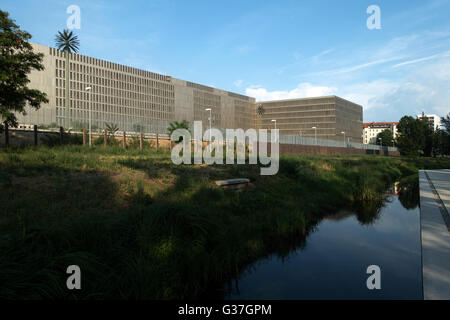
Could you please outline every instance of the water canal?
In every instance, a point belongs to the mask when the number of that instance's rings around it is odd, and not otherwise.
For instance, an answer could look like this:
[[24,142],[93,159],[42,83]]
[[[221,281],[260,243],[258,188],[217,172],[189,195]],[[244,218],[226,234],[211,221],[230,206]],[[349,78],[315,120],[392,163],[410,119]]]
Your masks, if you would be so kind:
[[[238,277],[225,286],[225,299],[422,299],[422,280],[419,202],[417,178],[407,182],[397,183],[387,191],[383,200],[357,205],[326,216],[312,228],[300,245],[293,249],[272,253],[244,269]],[[366,268],[371,265],[378,265],[381,270],[381,290],[368,290],[366,283],[368,276]]]

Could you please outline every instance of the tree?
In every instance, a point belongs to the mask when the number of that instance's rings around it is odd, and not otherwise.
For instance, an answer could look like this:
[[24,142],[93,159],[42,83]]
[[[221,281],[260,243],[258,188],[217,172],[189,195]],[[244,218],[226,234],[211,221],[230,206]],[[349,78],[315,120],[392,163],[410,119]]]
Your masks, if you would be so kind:
[[109,135],[115,135],[115,134],[119,129],[118,125],[113,123],[105,123],[106,130]]
[[[33,89],[28,88],[29,81],[28,74],[33,70],[39,71],[44,69],[42,62],[43,54],[34,52],[30,42],[31,36],[28,32],[24,31],[9,18],[9,13],[0,10],[0,49],[1,53],[0,58],[0,116],[5,124],[16,128],[17,124],[16,112],[25,114],[25,108],[28,103],[35,110],[39,109],[42,103],[48,103],[48,101],[46,93]],[[0,133],[4,128],[2,122],[0,125]]]
[[450,134],[450,113],[448,113],[446,117],[441,117],[441,121],[443,126],[444,126],[444,130],[445,130],[447,134]]
[[378,141],[380,141],[382,146],[393,146],[394,139],[392,131],[390,129],[386,129],[377,134],[376,141],[378,145]]
[[265,110],[262,104],[259,104],[257,109],[257,113],[259,117],[260,121],[259,122],[259,127],[261,127],[261,122],[263,114],[264,116]]
[[401,118],[401,119],[397,127],[398,131],[398,136],[396,140],[397,147],[398,147],[402,155],[413,155],[418,156],[423,149],[425,144],[425,140],[421,130],[417,119],[410,116],[405,116]]
[[440,148],[441,154],[448,155],[450,154],[450,113],[448,113],[446,117],[441,117],[442,127],[443,125],[443,131],[442,129],[440,135],[437,139],[437,143],[441,142]]
[[447,149],[446,144],[447,136],[446,132],[438,128],[434,131],[432,139],[433,140],[432,145],[432,154],[434,157],[438,155],[443,155],[447,153]]
[[423,150],[423,155],[428,157],[432,155],[433,149],[433,144],[434,128],[430,126],[428,118],[425,116],[424,112],[422,112],[422,116],[419,120],[418,118],[419,123],[419,127],[422,131],[422,133],[424,137],[425,142]]
[[[169,126],[168,131],[170,137],[174,131],[178,129],[185,129],[189,131],[189,122],[185,120],[184,120],[180,122],[175,121],[170,123]],[[178,142],[180,142],[183,140],[181,136]]]
[[56,34],[55,42],[58,49],[65,51],[65,79],[66,77],[65,84],[65,98],[66,118],[66,122],[65,124],[68,129],[70,126],[70,84],[69,86],[70,78],[70,72],[69,57],[71,52],[78,52],[80,44],[77,36],[73,34],[73,32],[66,29],[61,32],[59,30],[57,36]]

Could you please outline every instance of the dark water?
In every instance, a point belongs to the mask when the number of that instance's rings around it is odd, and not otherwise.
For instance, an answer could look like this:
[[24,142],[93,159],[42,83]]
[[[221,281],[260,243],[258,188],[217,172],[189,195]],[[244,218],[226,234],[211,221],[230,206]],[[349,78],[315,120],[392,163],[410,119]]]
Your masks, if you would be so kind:
[[[274,253],[250,266],[236,279],[226,287],[226,299],[422,299],[421,253],[418,196],[415,186],[397,184],[386,196],[386,200],[367,204],[358,208],[346,209],[325,217],[314,227],[306,238],[303,247],[292,250],[287,256]],[[369,265],[378,265],[381,269],[381,290],[371,290],[367,288],[366,281],[369,276],[366,272]]]

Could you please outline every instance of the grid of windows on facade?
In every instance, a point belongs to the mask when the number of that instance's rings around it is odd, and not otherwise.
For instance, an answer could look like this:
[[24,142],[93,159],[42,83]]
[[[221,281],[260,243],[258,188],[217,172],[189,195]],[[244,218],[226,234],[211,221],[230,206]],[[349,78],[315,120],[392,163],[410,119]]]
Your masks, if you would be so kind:
[[361,136],[362,122],[362,114],[361,107],[342,99],[336,98],[336,134],[339,136],[344,131],[348,141],[359,141]]
[[246,130],[250,128],[255,128],[255,107],[253,103],[248,102],[240,100],[234,100],[234,117],[235,115],[234,122],[236,128],[240,128]]
[[210,112],[205,109],[211,109],[211,127],[222,128],[222,123],[221,96],[219,95],[194,89],[193,92],[193,98],[194,120],[197,121],[202,121],[203,126],[204,130],[209,126],[209,122]]
[[[170,77],[109,62],[77,54],[70,54],[70,116],[72,127],[77,124],[84,125],[88,122],[90,97],[92,101],[92,122],[94,127],[104,128],[106,123],[113,123],[118,125],[121,130],[140,132],[166,132],[169,122],[174,119],[174,86],[170,82]],[[65,52],[50,47],[50,55],[55,58],[56,94],[56,118],[58,124],[63,125],[66,116],[65,99]],[[89,85],[92,89],[92,98],[86,89]]]
[[336,119],[334,98],[326,99],[308,100],[298,100],[263,103],[264,113],[261,117],[261,127],[268,129],[275,127],[272,120],[276,119],[276,127],[280,130],[280,134],[309,136],[314,138],[316,130],[312,128],[317,127],[317,136],[326,136],[334,134]]

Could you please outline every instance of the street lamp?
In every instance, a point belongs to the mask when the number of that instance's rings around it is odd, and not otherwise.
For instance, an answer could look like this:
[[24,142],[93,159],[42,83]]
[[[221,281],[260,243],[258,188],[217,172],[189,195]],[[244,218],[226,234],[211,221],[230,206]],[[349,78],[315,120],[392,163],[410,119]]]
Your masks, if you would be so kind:
[[92,95],[91,93],[92,89],[89,85],[89,87],[86,87],[86,91],[88,91],[89,95],[89,145],[91,148],[92,142],[92,132],[91,128],[92,116]]
[[346,142],[345,136],[345,132],[343,131],[340,133],[344,135],[344,146],[345,144],[345,140]]
[[211,143],[211,129],[212,113],[211,114],[212,110],[211,108],[206,108],[205,111],[209,111],[210,114],[209,119],[209,140]]
[[311,128],[315,130],[315,143],[317,146],[317,127],[316,128],[315,126]]
[[270,121],[274,122],[275,128],[276,130],[276,124],[277,120],[272,120]]

